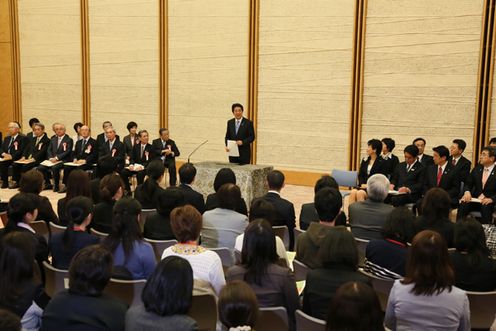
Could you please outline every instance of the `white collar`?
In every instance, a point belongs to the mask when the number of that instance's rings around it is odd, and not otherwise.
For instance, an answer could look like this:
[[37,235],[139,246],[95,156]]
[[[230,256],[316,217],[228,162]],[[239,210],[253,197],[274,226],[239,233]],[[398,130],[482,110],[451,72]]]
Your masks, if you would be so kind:
[[486,169],[490,170],[489,171],[490,174],[493,170],[495,166],[494,162],[492,165],[488,167],[484,167],[484,171]]
[[23,222],[19,222],[18,221],[17,226],[20,227],[24,228],[35,234],[36,233],[35,231],[30,225]]
[[269,190],[268,193],[274,193],[280,196],[280,192],[279,192],[275,190]]

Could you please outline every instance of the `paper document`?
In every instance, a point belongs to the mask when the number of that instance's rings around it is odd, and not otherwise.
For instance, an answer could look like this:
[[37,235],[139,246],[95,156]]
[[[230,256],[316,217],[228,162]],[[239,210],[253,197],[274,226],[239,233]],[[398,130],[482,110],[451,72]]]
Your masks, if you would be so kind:
[[476,198],[471,198],[470,202],[477,203],[481,203],[481,200]]
[[394,190],[389,190],[389,194],[392,195],[398,195],[407,194],[407,192],[401,192]]
[[78,167],[84,164],[80,163],[70,162],[65,162],[67,163],[64,163],[64,165],[69,166]]
[[50,160],[46,160],[40,163],[40,164],[47,167],[51,167],[61,162],[62,161],[52,162]]
[[235,140],[227,140],[227,147],[229,150],[229,152],[228,153],[230,157],[239,157],[239,151],[238,146]]
[[14,163],[21,164],[29,164],[35,162],[35,160],[33,159],[26,159],[24,160],[20,160],[14,161]]

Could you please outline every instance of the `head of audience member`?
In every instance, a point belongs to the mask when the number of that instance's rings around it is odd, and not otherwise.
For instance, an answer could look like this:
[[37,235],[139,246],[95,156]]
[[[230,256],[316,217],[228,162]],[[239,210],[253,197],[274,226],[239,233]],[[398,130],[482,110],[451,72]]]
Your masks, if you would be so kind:
[[84,124],[80,122],[76,122],[73,126],[73,128],[76,134],[80,135],[80,130],[81,128]]
[[253,283],[261,286],[265,275],[269,265],[278,261],[278,256],[276,250],[276,241],[274,232],[271,225],[268,221],[262,219],[258,219],[249,223],[249,224],[245,230],[241,256],[241,263],[246,270],[244,280],[249,283]]
[[411,242],[415,232],[414,220],[415,218],[412,212],[406,207],[402,206],[394,209],[388,216],[381,230],[382,235],[384,239],[389,239],[397,241],[406,245],[407,243]]
[[280,190],[284,187],[285,183],[285,177],[283,173],[281,171],[277,170],[273,170],[268,173],[267,177],[267,181],[269,189],[275,191],[280,192]]
[[276,210],[273,204],[263,198],[257,198],[252,201],[250,208],[249,217],[249,223],[256,219],[263,219],[267,220],[272,225],[276,217]]
[[142,145],[145,145],[149,143],[149,135],[147,130],[140,130],[138,134],[139,140]]
[[351,281],[341,285],[337,290],[330,303],[326,326],[326,331],[340,331],[344,330],[353,331],[362,331],[366,330],[375,331],[384,331],[383,320],[383,314],[381,308],[379,299],[375,291],[368,285],[364,283]]
[[321,224],[325,224],[333,226],[335,223],[336,217],[340,214],[342,206],[342,196],[340,192],[334,188],[326,187],[320,190],[315,194],[314,201],[315,208],[319,217]]
[[158,159],[151,162],[150,162],[145,171],[146,171],[146,175],[148,176],[147,180],[152,181],[156,187],[158,183],[160,183],[163,178],[165,167],[162,161],[163,160]]
[[75,197],[80,196],[91,197],[91,188],[90,179],[88,173],[80,169],[75,170],[71,171],[67,180],[67,185],[66,200],[68,201]]
[[494,137],[490,139],[489,142],[489,146],[494,147],[496,147],[496,137]]
[[195,166],[191,163],[187,162],[189,163],[184,163],[179,169],[179,173],[180,183],[183,184],[190,185],[194,182],[196,175],[196,171],[197,173]]
[[124,191],[124,184],[120,176],[116,174],[109,174],[102,178],[100,182],[100,194],[102,201],[109,202],[116,201],[122,198]]
[[116,132],[114,128],[113,127],[109,127],[105,129],[105,134],[108,141],[112,142],[114,141],[116,136]]
[[168,187],[167,189],[162,191],[158,196],[157,201],[157,205],[156,209],[159,214],[165,217],[169,218],[171,213],[174,208],[182,206],[185,204],[185,200],[184,193],[179,189],[175,187]]
[[440,145],[441,146],[434,147],[433,150],[433,161],[435,165],[440,166],[444,166],[449,158],[449,154],[450,154],[448,149],[446,146]]
[[395,147],[395,141],[391,138],[386,137],[381,140],[382,144],[382,154],[386,155],[393,152],[393,151]]
[[109,235],[105,240],[103,244],[110,252],[114,252],[121,243],[126,257],[129,257],[133,249],[135,242],[143,239],[142,232],[139,224],[139,220],[141,211],[141,205],[135,198],[125,197],[116,202],[113,208],[113,212],[112,229]]
[[91,245],[80,250],[72,259],[69,269],[69,293],[84,296],[100,296],[111,278],[113,265],[113,258],[111,253],[107,250],[99,245]]
[[450,155],[455,158],[457,158],[461,156],[464,151],[466,147],[466,143],[464,140],[460,139],[455,139],[452,141],[452,145],[450,147]]
[[481,165],[485,166],[483,167],[488,167],[492,166],[495,162],[496,157],[495,148],[490,146],[487,146],[483,148],[481,152],[479,161]]
[[130,123],[129,121],[126,127],[128,131],[131,135],[136,135],[137,129],[138,126],[136,122],[132,121]]
[[235,184],[236,184],[236,177],[232,169],[228,168],[221,168],[217,173],[214,180],[214,188],[215,192],[217,192],[221,186],[228,183]]
[[28,123],[29,127],[33,129],[34,124],[39,123],[40,123],[40,120],[37,118],[33,118],[29,119]]
[[30,234],[18,231],[14,231],[6,234],[2,239],[0,245],[0,305],[4,307],[8,307],[13,305],[13,303],[17,302],[20,295],[21,285],[33,280],[33,269],[35,258],[36,242]]
[[218,201],[219,203],[219,208],[227,209],[235,211],[241,200],[241,193],[239,187],[234,184],[228,183],[221,186],[217,192]]
[[7,209],[7,216],[9,221],[6,226],[7,230],[15,227],[19,223],[23,223],[28,224],[36,220],[38,215],[37,202],[37,196],[33,194],[29,193],[18,193],[12,197],[9,201]]
[[82,125],[79,131],[80,136],[84,138],[82,139],[86,139],[90,137],[91,132],[90,128],[86,125]]
[[67,227],[62,238],[64,248],[68,250],[72,248],[72,242],[75,228],[81,231],[85,231],[91,222],[93,214],[93,203],[91,199],[85,196],[76,196],[69,201],[66,206],[66,213],[68,221]]
[[238,103],[235,103],[231,105],[232,112],[236,120],[238,120],[242,118],[244,109],[242,104]]
[[327,175],[323,175],[320,179],[317,180],[314,187],[314,194],[315,194],[321,189],[325,187],[328,187],[333,188],[337,190],[339,190],[339,186],[336,181],[332,176]]
[[185,205],[176,208],[171,212],[170,216],[171,228],[175,237],[176,237],[179,243],[186,243],[193,244],[197,243],[199,238],[202,227],[202,216],[195,207],[189,205]]
[[161,140],[166,141],[169,139],[169,130],[166,128],[161,128],[159,131],[159,133]]
[[116,169],[116,165],[113,159],[110,155],[106,155],[99,160],[97,169],[98,177],[103,179],[104,177],[113,173]]
[[236,280],[225,285],[219,295],[218,305],[219,319],[224,326],[229,329],[246,326],[254,328],[258,317],[258,301],[254,290],[246,283],[240,280]]
[[104,133],[105,132],[107,128],[113,127],[112,123],[109,121],[104,121],[102,124],[102,128]]
[[8,129],[10,136],[14,137],[14,136],[18,135],[20,131],[20,127],[18,123],[14,122],[9,122],[8,125]]
[[414,237],[407,259],[406,270],[406,276],[401,282],[404,284],[413,284],[412,292],[416,295],[429,295],[438,294],[447,288],[449,291],[454,284],[455,278],[452,264],[449,257],[446,242],[438,232],[430,230],[423,230]]
[[451,200],[449,195],[443,188],[435,187],[428,190],[426,194],[422,200],[421,209],[421,213],[423,217],[428,223],[433,224],[447,220],[449,220],[449,217],[451,209]]
[[389,179],[385,175],[381,174],[375,174],[370,176],[367,182],[367,189],[368,199],[377,202],[383,202],[386,198],[388,196],[390,185]]
[[318,253],[321,264],[324,268],[332,268],[337,265],[341,266],[345,266],[352,270],[357,270],[358,266],[359,256],[355,240],[352,233],[343,226],[335,227],[335,230],[328,232],[322,241]]
[[19,184],[19,191],[22,193],[27,193],[40,194],[43,188],[43,176],[39,170],[32,169],[22,174]]
[[36,138],[41,137],[45,134],[45,128],[44,124],[40,123],[36,123],[32,125],[33,134]]
[[21,331],[21,323],[20,318],[16,315],[9,311],[4,309],[0,309],[0,330],[5,331]]
[[474,267],[490,256],[490,252],[487,246],[485,233],[481,223],[476,220],[472,217],[467,217],[467,218],[455,224],[454,235],[454,244],[457,251],[460,252],[468,257],[469,264]]
[[419,150],[418,155],[422,155],[424,152],[426,144],[426,140],[424,138],[420,137],[418,137],[413,140],[412,144],[416,146],[418,149]]
[[376,139],[372,139],[367,142],[367,155],[370,157],[377,157],[381,154],[382,148],[382,143],[380,140]]
[[159,262],[153,272],[148,278],[145,286],[141,295],[142,301],[146,311],[153,313],[159,316],[186,315],[188,312],[192,302],[193,286],[193,271],[189,262],[181,257],[175,256],[169,256]]
[[405,162],[409,165],[411,165],[416,162],[417,158],[417,157],[419,154],[419,150],[416,145],[407,145],[404,150],[404,156]]
[[64,124],[60,123],[55,123],[54,127],[55,129],[55,135],[60,138],[64,136],[66,133],[66,128]]

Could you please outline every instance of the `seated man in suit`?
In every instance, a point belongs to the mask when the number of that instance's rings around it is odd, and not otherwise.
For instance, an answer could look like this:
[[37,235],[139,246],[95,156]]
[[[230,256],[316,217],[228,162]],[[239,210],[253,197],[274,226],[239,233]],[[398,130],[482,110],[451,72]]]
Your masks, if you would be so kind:
[[[50,189],[53,187],[53,192],[59,192],[60,172],[64,166],[64,162],[68,162],[72,161],[73,140],[66,133],[66,126],[60,123],[55,123],[53,126],[55,133],[55,135],[51,137],[47,153],[47,159],[55,165],[49,167],[42,165],[38,166],[38,170],[43,173],[45,181],[45,189]],[[50,185],[50,174],[53,174],[54,185]]]
[[169,177],[169,186],[176,186],[177,181],[176,170],[176,165],[175,158],[179,156],[180,153],[174,141],[169,138],[169,130],[165,128],[162,128],[159,130],[160,138],[153,140],[153,147],[155,148],[156,154],[160,156],[164,163],[164,166],[168,169]]
[[271,203],[272,203],[276,210],[276,216],[273,223],[274,226],[287,226],[289,231],[290,241],[289,250],[292,251],[294,246],[294,234],[293,230],[295,227],[295,212],[293,203],[281,197],[280,192],[284,185],[285,178],[283,173],[277,170],[271,170],[267,176],[267,180],[269,189],[268,193],[263,198]]
[[[425,169],[425,175],[423,191],[423,197],[427,192],[428,190],[434,187],[439,187],[445,190],[449,194],[452,207],[457,208],[458,204],[460,189],[460,177],[455,167],[448,161],[449,155],[449,149],[445,146],[438,146],[433,148],[433,158],[434,164]],[[421,213],[420,207],[423,199],[419,199],[416,204],[419,211]]]
[[415,145],[407,145],[404,150],[404,155],[405,161],[398,164],[391,179],[391,183],[393,186],[400,194],[392,196],[390,200],[393,206],[397,206],[404,205],[408,203],[415,203],[421,196],[424,180],[424,168],[420,162],[418,162],[417,157],[419,150]]
[[138,132],[139,143],[134,145],[133,150],[130,156],[130,164],[128,169],[122,169],[121,175],[127,191],[131,192],[129,181],[129,177],[136,173],[138,185],[142,184],[146,175],[146,169],[150,162],[154,160],[157,156],[154,148],[149,142],[149,135],[146,130],[142,130]]
[[184,163],[179,169],[179,176],[180,182],[179,189],[183,192],[185,199],[185,204],[189,204],[193,206],[202,214],[205,210],[205,203],[204,198],[202,194],[194,190],[191,185],[192,185],[195,179],[196,175],[196,169],[193,164],[189,163]]
[[[93,165],[97,162],[98,155],[98,151],[97,144],[96,140],[90,136],[91,132],[89,126],[83,125],[79,131],[81,138],[76,142],[75,147],[73,154],[73,163],[79,164],[79,166],[64,166],[64,175],[63,180],[64,186],[67,182],[67,180],[71,171],[77,168],[83,170],[92,169]],[[61,191],[63,194],[66,190],[65,186]]]
[[357,202],[349,206],[349,223],[350,223],[353,235],[357,238],[365,239],[369,240],[374,239],[382,239],[381,230],[386,220],[386,219],[394,208],[394,207],[388,204],[384,203],[384,201],[388,195],[390,183],[386,176],[382,174],[375,174],[368,179],[367,184],[367,189],[368,197],[366,200]]
[[21,158],[28,143],[28,138],[20,133],[20,127],[18,123],[14,122],[10,122],[8,125],[9,135],[4,139],[0,149],[0,157],[4,160],[0,162],[0,175],[2,182],[1,188],[8,188],[8,169],[13,163]]
[[418,162],[422,164],[425,168],[426,167],[433,164],[433,160],[432,156],[424,154],[426,143],[425,139],[421,137],[417,138],[413,140],[413,145],[414,145],[418,148],[419,152],[417,156]]
[[102,145],[99,145],[98,160],[98,164],[105,158],[109,158],[113,160],[114,166],[115,171],[120,172],[124,168],[125,160],[124,144],[119,140],[113,127],[107,127],[105,132],[106,140]]
[[[98,150],[100,150],[101,146],[107,143],[108,139],[106,133],[107,128],[112,128],[113,126],[111,122],[109,121],[104,121],[102,125],[103,131],[103,132],[98,135],[96,139],[97,143]],[[121,140],[120,139],[119,135],[116,135],[116,139],[119,140]]]
[[25,161],[30,163],[22,163],[24,164],[16,163],[13,164],[13,179],[15,183],[10,188],[17,188],[20,186],[18,184],[22,174],[29,170],[38,166],[43,161],[47,159],[47,153],[50,141],[45,132],[45,126],[41,123],[34,123],[33,126],[33,130],[34,138],[29,140],[29,142],[22,157],[18,161]]
[[[324,187],[315,194],[314,202],[319,218],[319,222],[312,222],[306,232],[303,233],[298,236],[296,248],[296,255],[295,259],[303,263],[312,269],[318,268],[322,266],[318,256],[318,252],[323,241],[327,234],[335,229],[335,222],[336,220],[342,212],[342,197],[340,192],[336,188]],[[344,229],[344,227],[338,227]]]
[[[471,212],[479,210],[481,214],[481,223],[492,223],[492,215],[496,199],[496,180],[495,157],[495,148],[488,146],[483,148],[480,156],[479,163],[471,172],[467,178],[464,188],[465,192],[461,199],[457,214],[457,220],[461,220]],[[471,202],[472,197],[481,201],[479,202]]]
[[137,129],[138,125],[136,122],[132,121],[128,123],[126,127],[129,133],[128,135],[124,136],[123,141],[125,148],[126,159],[130,160],[133,150],[134,146],[139,143],[139,136],[137,133]]
[[461,139],[454,139],[450,148],[450,155],[449,162],[454,166],[456,170],[461,182],[465,183],[468,176],[470,172],[471,166],[471,161],[470,161],[462,155],[466,147],[466,142]]

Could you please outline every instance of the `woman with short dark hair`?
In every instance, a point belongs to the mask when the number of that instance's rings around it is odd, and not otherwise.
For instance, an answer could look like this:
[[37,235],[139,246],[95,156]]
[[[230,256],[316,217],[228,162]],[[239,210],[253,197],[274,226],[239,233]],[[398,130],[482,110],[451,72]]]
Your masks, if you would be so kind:
[[147,217],[144,227],[144,237],[149,239],[160,240],[169,240],[176,239],[172,230],[170,222],[170,214],[174,208],[181,206],[185,204],[185,198],[183,192],[176,187],[169,187],[166,189],[161,191],[158,196],[156,207],[157,213]]
[[101,202],[95,205],[93,221],[92,226],[95,230],[106,233],[110,233],[112,226],[113,213],[112,212],[114,206],[117,201],[122,198],[124,191],[124,184],[120,176],[116,174],[108,174],[100,182],[100,196]]
[[[205,211],[212,210],[219,207],[218,191],[222,185],[227,184],[236,184],[236,178],[235,174],[231,168],[223,168],[218,171],[214,180],[214,189],[215,193],[210,193],[207,197],[205,205]],[[241,199],[236,202],[236,206],[233,210],[241,214],[248,215],[247,208],[245,200],[241,196]]]
[[58,214],[59,218],[59,223],[66,227],[69,221],[66,212],[66,208],[67,204],[72,198],[80,196],[91,198],[91,192],[90,179],[88,173],[80,169],[75,170],[71,171],[68,177],[66,187],[66,196],[58,200],[57,207]]
[[138,200],[144,209],[153,209],[157,207],[158,196],[164,191],[159,185],[163,178],[165,167],[162,160],[154,160],[147,166],[145,170],[148,177],[144,182],[144,183],[137,186],[134,192],[134,198]]
[[19,193],[30,193],[35,195],[38,197],[37,202],[37,206],[38,212],[36,220],[43,220],[47,223],[52,222],[56,224],[59,222],[58,216],[56,215],[50,202],[48,198],[40,195],[43,188],[43,176],[41,172],[35,169],[32,169],[22,174],[21,179],[19,183]]
[[252,288],[247,283],[237,280],[227,284],[221,291],[218,302],[219,319],[224,326],[230,330],[239,330],[248,331],[253,329],[257,321],[259,308],[256,295]]
[[120,331],[124,330],[124,320],[127,307],[123,302],[103,293],[103,290],[108,283],[112,274],[112,255],[105,249],[98,245],[92,245],[82,249],[74,256],[69,269],[69,289],[56,294],[49,303],[44,312],[41,331],[71,330],[75,328],[79,330],[97,330]]
[[439,233],[431,230],[424,230],[414,237],[407,262],[405,279],[401,280],[396,280],[391,290],[387,306],[385,318],[385,326],[390,329],[395,330],[470,330],[470,320],[469,303],[466,293],[454,286],[455,282],[455,275],[449,257],[445,240]]
[[159,263],[152,274],[148,278],[141,296],[143,304],[131,307],[126,314],[126,330],[173,331],[189,331],[197,330],[196,322],[192,318],[186,315],[191,307],[193,288],[193,271],[188,261],[178,256],[168,256]]

